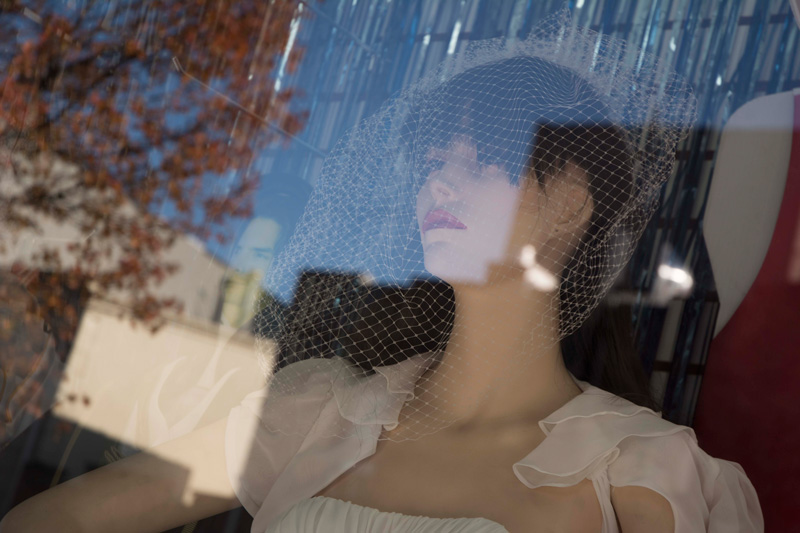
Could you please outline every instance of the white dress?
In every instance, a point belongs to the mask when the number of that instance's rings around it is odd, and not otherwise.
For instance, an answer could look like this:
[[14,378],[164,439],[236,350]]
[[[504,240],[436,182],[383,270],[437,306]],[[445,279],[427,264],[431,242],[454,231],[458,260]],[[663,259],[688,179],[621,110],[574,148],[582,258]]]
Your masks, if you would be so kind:
[[[501,533],[507,530],[496,522],[480,518],[433,518],[385,512],[326,497],[313,496],[354,465],[374,453],[382,428],[393,429],[404,402],[413,396],[414,385],[424,367],[411,360],[382,369],[368,378],[359,378],[342,359],[336,358],[314,362],[315,372],[307,372],[304,361],[282,368],[295,383],[294,395],[267,394],[267,387],[251,394],[229,414],[225,443],[228,475],[242,505],[254,518],[253,533],[440,533]],[[701,532],[763,532],[763,519],[755,490],[739,464],[711,457],[699,448],[693,429],[666,421],[656,413],[582,381],[576,380],[583,392],[539,423],[547,438],[526,456],[509,467],[526,487],[572,486],[587,478],[592,481],[603,513],[603,533],[619,531],[609,494],[612,486],[643,486],[664,496],[672,506],[676,533]],[[298,434],[288,435],[268,430],[290,419]],[[349,377],[331,387],[330,372]]]

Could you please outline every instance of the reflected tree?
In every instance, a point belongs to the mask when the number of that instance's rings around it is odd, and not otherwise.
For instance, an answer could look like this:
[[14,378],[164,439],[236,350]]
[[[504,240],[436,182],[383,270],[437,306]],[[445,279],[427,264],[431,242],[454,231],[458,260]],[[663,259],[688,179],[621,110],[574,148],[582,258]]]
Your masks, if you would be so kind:
[[[180,311],[181,301],[159,297],[154,288],[179,267],[164,256],[179,235],[190,234],[204,240],[227,241],[231,219],[252,216],[252,195],[259,180],[251,168],[255,156],[269,144],[284,141],[300,130],[307,115],[290,107],[295,91],[280,86],[280,75],[295,69],[303,54],[293,41],[304,6],[296,0],[225,0],[182,2],[176,0],[51,2],[47,0],[3,1],[0,13],[0,215],[4,229],[0,234],[0,254],[9,254],[21,234],[41,234],[50,225],[74,228],[77,238],[66,246],[38,246],[29,256],[15,259],[13,269],[38,298],[43,316],[76,317],[73,303],[51,290],[53,274],[72,291],[85,287],[102,298],[121,293],[134,320],[155,330],[164,322],[164,311]],[[76,329],[73,323],[58,334],[68,336]]]
[[90,295],[122,303],[130,319],[154,332],[165,323],[165,313],[181,311],[181,301],[159,295],[158,285],[179,269],[166,254],[182,234],[225,243],[236,219],[250,217],[258,176],[251,168],[255,157],[267,146],[290,138],[301,129],[307,116],[290,106],[296,93],[280,86],[281,75],[294,71],[303,54],[293,41],[304,6],[296,0],[100,1],[0,0],[0,276],[0,399],[0,448],[51,405],[53,389],[76,333],[82,310]]

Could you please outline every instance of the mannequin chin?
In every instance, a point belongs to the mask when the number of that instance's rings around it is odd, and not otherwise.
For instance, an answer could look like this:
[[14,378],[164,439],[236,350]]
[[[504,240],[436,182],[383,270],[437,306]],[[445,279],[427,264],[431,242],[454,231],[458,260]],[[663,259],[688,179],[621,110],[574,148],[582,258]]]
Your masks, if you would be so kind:
[[[503,260],[503,255],[494,250],[489,251],[477,244],[470,250],[462,248],[446,240],[441,240],[425,244],[425,267],[428,272],[452,284],[460,284],[482,286],[496,282],[497,278],[508,279],[511,270],[517,270],[520,277],[523,271],[519,268],[518,264]],[[506,234],[499,237],[492,247],[499,248],[498,244],[502,244],[504,249],[508,242],[508,230]]]

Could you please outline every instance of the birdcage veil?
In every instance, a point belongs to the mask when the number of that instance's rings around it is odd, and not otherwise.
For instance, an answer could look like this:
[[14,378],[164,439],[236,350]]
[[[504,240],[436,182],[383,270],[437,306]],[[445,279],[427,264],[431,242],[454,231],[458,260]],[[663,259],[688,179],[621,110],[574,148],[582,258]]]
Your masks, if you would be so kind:
[[[309,431],[326,406],[295,400],[312,386],[324,391],[320,398],[335,398],[343,423],[325,430],[332,436],[346,433],[346,426],[371,420],[392,428],[405,401],[421,394],[452,394],[478,404],[490,390],[474,390],[454,380],[445,391],[433,390],[432,374],[448,369],[447,348],[460,342],[452,332],[457,309],[452,283],[484,284],[513,274],[493,266],[508,260],[506,227],[514,223],[513,210],[499,200],[477,213],[482,201],[492,199],[499,175],[515,188],[538,186],[549,203],[553,184],[577,166],[587,177],[586,188],[593,207],[588,223],[547,243],[567,243],[571,253],[554,273],[536,263],[545,250],[531,245],[512,251],[533,290],[551,294],[552,308],[526,336],[529,346],[551,345],[577,329],[602,299],[629,258],[656,206],[660,188],[673,170],[676,146],[694,120],[694,99],[687,85],[654,57],[621,41],[574,25],[566,11],[542,22],[526,40],[492,40],[473,43],[392,99],[341,139],[326,161],[294,235],[267,275],[267,288],[284,296],[269,300],[255,322],[271,332],[257,341],[265,370],[270,376],[270,394],[281,407],[264,422],[276,431],[299,434]],[[451,425],[457,417],[441,407],[417,413],[403,438],[417,438]],[[442,172],[449,187],[459,189],[453,175],[470,181],[471,206],[434,199],[433,184]],[[518,359],[506,369],[493,368],[493,387],[500,387],[527,360],[523,349]],[[491,353],[480,364],[492,367]],[[538,235],[538,221],[528,229]]]

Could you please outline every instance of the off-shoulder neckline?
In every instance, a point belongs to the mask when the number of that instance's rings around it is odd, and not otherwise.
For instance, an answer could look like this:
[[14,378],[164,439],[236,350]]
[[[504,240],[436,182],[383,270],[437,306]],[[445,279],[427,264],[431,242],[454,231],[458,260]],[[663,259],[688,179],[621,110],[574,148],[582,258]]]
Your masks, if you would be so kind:
[[336,505],[345,505],[351,508],[359,509],[383,515],[400,517],[410,519],[422,519],[431,521],[435,521],[440,524],[453,522],[478,521],[500,528],[505,531],[508,531],[503,525],[490,519],[482,517],[430,517],[423,515],[414,515],[391,511],[383,511],[378,509],[357,504],[341,499],[328,496],[313,496],[306,501],[326,501]]

